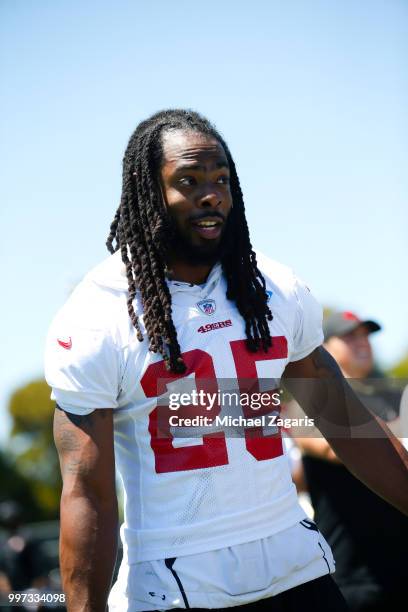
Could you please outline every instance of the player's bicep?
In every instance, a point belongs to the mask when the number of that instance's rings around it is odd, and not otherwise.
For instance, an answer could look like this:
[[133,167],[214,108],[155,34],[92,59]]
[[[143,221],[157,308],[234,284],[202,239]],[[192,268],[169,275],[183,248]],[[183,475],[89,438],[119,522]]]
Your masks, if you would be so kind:
[[87,492],[102,498],[111,495],[115,487],[115,470],[113,436],[113,409],[98,409],[86,415],[75,415],[65,411],[57,405],[54,416],[54,440],[58,452],[64,487],[64,494],[82,495]]
[[288,363],[285,369],[283,376],[285,380],[293,378],[322,380],[325,379],[343,379],[339,366],[336,361],[323,346],[319,346],[302,359]]
[[282,378],[282,382],[301,407],[308,417],[315,419],[315,425],[322,431],[318,419],[323,415],[333,423],[342,424],[348,413],[346,399],[352,392],[343,376],[339,367],[334,359],[323,346],[319,346],[308,355],[300,360],[287,364]]

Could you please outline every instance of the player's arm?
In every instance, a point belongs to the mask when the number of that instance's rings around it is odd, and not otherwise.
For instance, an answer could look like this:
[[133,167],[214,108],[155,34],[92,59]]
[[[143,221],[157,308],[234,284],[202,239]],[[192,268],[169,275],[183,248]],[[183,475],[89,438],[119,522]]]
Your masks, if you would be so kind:
[[[356,396],[342,375],[337,363],[323,347],[318,347],[308,356],[300,360],[287,364],[284,375],[285,384],[308,416],[314,419],[316,425],[338,456],[353,474],[380,496],[404,513],[408,515],[408,454],[399,441],[389,430],[386,425],[372,415]],[[357,433],[359,437],[351,437]]]
[[[310,435],[307,437],[297,437],[296,441],[303,454],[335,463],[340,464],[342,463],[335,453],[326,439],[318,435],[315,438]],[[385,422],[390,431],[397,437],[401,438],[402,427],[400,418],[397,418],[392,421]]]
[[66,595],[68,612],[105,612],[117,551],[118,512],[115,485],[115,469],[113,443],[113,409],[96,409],[90,415],[79,416],[68,413],[57,407],[54,416],[54,439],[58,451],[63,482],[61,501],[60,560],[63,589]]

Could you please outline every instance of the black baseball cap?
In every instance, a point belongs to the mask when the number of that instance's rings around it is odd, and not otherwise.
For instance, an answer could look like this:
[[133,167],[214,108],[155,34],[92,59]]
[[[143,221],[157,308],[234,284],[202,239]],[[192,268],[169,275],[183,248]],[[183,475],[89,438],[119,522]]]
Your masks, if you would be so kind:
[[349,311],[338,311],[330,313],[323,323],[324,340],[326,341],[333,336],[338,336],[340,337],[349,333],[361,326],[365,326],[368,330],[371,333],[381,330],[381,326],[376,322],[372,320],[362,320],[355,314]]

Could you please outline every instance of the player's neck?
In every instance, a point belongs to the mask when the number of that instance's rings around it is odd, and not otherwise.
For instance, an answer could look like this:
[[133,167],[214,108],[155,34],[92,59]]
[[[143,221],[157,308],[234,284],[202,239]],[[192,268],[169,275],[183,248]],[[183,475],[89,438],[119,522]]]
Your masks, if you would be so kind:
[[167,265],[169,279],[199,285],[205,283],[210,272],[213,266],[209,264],[202,264],[192,265],[188,262],[176,259],[172,259]]

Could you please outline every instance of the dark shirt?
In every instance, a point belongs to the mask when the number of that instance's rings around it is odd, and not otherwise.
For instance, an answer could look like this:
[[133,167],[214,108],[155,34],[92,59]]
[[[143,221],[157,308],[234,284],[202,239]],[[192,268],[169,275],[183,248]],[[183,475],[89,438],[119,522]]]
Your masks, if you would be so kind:
[[[381,499],[356,478],[342,465],[306,455],[303,459],[306,480],[314,509],[316,523],[332,548],[336,564],[336,571],[334,577],[348,600],[347,589],[353,589],[366,587],[368,599],[373,594],[374,600],[403,588],[404,592],[408,585],[408,518]],[[393,421],[398,415],[401,393],[394,390],[378,389],[373,381],[367,381],[366,386],[361,380],[352,385],[362,402],[376,414],[386,421]]]

